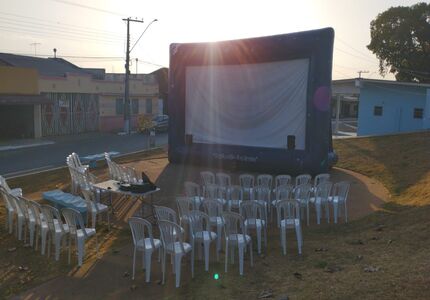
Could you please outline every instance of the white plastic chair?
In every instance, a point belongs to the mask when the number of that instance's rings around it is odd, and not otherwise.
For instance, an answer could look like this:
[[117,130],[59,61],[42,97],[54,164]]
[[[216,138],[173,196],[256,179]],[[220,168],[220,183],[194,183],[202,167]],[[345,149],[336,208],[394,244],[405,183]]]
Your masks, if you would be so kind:
[[277,175],[275,178],[275,186],[274,191],[276,194],[276,189],[281,186],[291,184],[292,179],[290,175],[286,175],[285,174],[281,175]]
[[194,206],[195,209],[199,209],[201,205],[202,199],[200,189],[200,185],[194,182],[189,181],[185,181],[184,184],[185,195],[188,197],[189,197],[193,198]]
[[204,171],[200,172],[201,183],[203,187],[204,186],[210,184],[215,184],[215,176],[213,172],[207,171]]
[[314,179],[314,189],[316,189],[316,188],[320,183],[330,181],[330,174],[326,173],[323,173],[316,175]]
[[267,187],[271,192],[272,188],[273,176],[269,174],[261,174],[257,176],[257,185],[259,186],[263,186]]
[[279,186],[275,189],[275,198],[272,202],[271,216],[273,216],[274,215],[273,210],[277,211],[276,210],[277,203],[283,200],[289,200],[291,199],[291,195],[294,187],[290,184],[287,184]]
[[223,205],[219,201],[211,199],[205,199],[202,204],[203,207],[205,212],[209,217],[210,226],[213,227],[214,225],[217,229],[217,237],[218,235],[217,244],[217,251],[221,251],[221,243],[222,229],[224,225],[223,218],[222,220]]
[[214,184],[207,184],[206,186],[205,184],[204,190],[203,199],[211,199],[219,201],[223,206],[226,204],[226,191],[223,189],[220,190],[220,187],[218,185]]
[[176,212],[172,209],[168,207],[160,206],[154,206],[154,208],[156,215],[158,221],[168,221],[178,224]]
[[12,195],[9,194],[10,198],[8,199],[12,199],[15,203],[15,207],[17,208],[17,228],[18,240],[22,240],[22,233],[24,229],[24,242],[26,242],[27,230],[27,229],[30,230],[30,214],[27,201],[24,198],[20,197],[16,197]]
[[100,198],[96,196],[95,193],[98,193],[98,189],[94,191],[82,188],[81,187],[81,191],[87,204],[87,216],[88,218],[91,213],[92,227],[96,229],[96,222],[97,216],[102,214],[106,214],[108,223],[108,230],[110,230],[110,216],[109,207],[106,205],[98,202],[97,199]]
[[227,208],[229,212],[233,209],[237,209],[238,212],[239,210],[240,204],[242,203],[243,199],[243,190],[241,186],[237,185],[232,185],[227,188],[226,197],[227,195]]
[[348,220],[347,207],[347,201],[350,185],[350,183],[346,181],[340,181],[342,182],[335,183],[333,186],[332,190],[332,194],[329,198],[329,202],[332,203],[334,212],[334,223],[337,223],[339,207],[339,205],[344,205],[345,222],[349,221]]
[[135,269],[136,251],[142,251],[142,263],[145,268],[146,282],[150,282],[151,267],[151,263],[152,253],[158,249],[160,254],[161,248],[161,241],[158,239],[154,239],[152,233],[152,226],[150,222],[144,219],[136,217],[131,217],[128,222],[132,233],[134,247],[133,254],[133,265],[132,280],[134,280],[135,274]]
[[295,185],[296,187],[300,185],[306,184],[310,184],[312,179],[311,175],[307,174],[300,174],[302,175],[298,175],[295,179]]
[[243,198],[246,199],[251,199],[252,195],[252,190],[255,184],[255,179],[253,175],[249,174],[241,174],[239,177],[239,183],[243,190]]
[[328,224],[330,220],[329,204],[329,200],[330,192],[332,187],[332,183],[328,181],[324,181],[319,183],[316,187],[314,191],[315,196],[310,198],[310,202],[314,204],[316,212],[317,222],[318,226],[320,224],[321,214],[321,207],[324,206],[325,208],[325,212]]
[[14,203],[9,198],[9,194],[3,186],[0,186],[0,193],[1,197],[3,200],[6,211],[5,226],[6,230],[8,230],[10,235],[11,233],[12,235],[13,229],[14,218],[16,214],[16,209]]
[[41,254],[44,255],[45,253],[47,235],[49,230],[48,224],[45,219],[42,213],[40,204],[36,202],[31,200],[27,200],[30,211],[30,244],[33,245],[33,235],[36,240],[35,250],[39,249],[38,248],[38,244],[39,236],[41,237]]
[[97,256],[98,258],[98,244],[96,232],[95,228],[88,228],[84,226],[84,222],[82,216],[79,211],[69,208],[65,208],[61,211],[64,217],[69,229],[68,262],[70,265],[71,253],[71,247],[72,239],[74,239],[77,247],[78,253],[78,265],[82,267],[83,258],[85,255],[85,240],[92,236],[95,236],[96,248]]
[[267,225],[267,219],[270,208],[271,202],[271,190],[269,187],[265,186],[255,186],[253,189],[251,196],[251,200],[260,204],[264,206],[265,211],[266,223]]
[[229,250],[231,250],[231,254],[232,262],[234,261],[234,248],[237,247],[239,254],[239,271],[240,275],[243,275],[243,271],[244,253],[246,252],[246,248],[249,244],[250,262],[252,268],[253,264],[253,258],[252,241],[251,237],[246,232],[244,221],[243,217],[239,214],[232,212],[223,212],[222,217],[225,224],[224,226],[225,242],[225,272],[227,272],[228,264]]
[[22,189],[20,188],[15,188],[11,189],[7,183],[5,178],[4,177],[0,175],[0,187],[3,187],[6,191],[8,193],[13,195],[14,196],[19,197],[17,196],[22,196]]
[[261,237],[263,232],[263,237],[264,239],[265,247],[267,250],[267,224],[266,209],[264,205],[260,203],[253,201],[246,201],[241,203],[240,208],[240,213],[244,219],[245,231],[248,235],[249,229],[255,229],[257,237],[258,253],[260,256],[261,252]]
[[189,224],[190,220],[189,215],[192,210],[194,210],[194,203],[191,197],[176,197],[176,203],[178,208],[180,223],[182,227],[184,222],[185,223]]
[[48,258],[50,255],[51,244],[54,242],[55,246],[55,260],[58,261],[59,259],[61,247],[61,243],[64,237],[66,237],[69,232],[68,224],[63,224],[59,211],[55,208],[51,206],[47,205],[42,205],[41,208],[44,217],[48,225],[49,230],[48,233],[47,245],[48,247]]
[[286,229],[295,229],[298,249],[298,253],[302,254],[303,237],[302,236],[300,216],[300,203],[294,200],[283,200],[277,203],[277,220],[278,226],[281,230],[280,234],[282,249],[283,247],[283,254],[286,255]]
[[[208,271],[209,267],[209,256],[210,244],[218,238],[217,234],[209,229],[211,229],[209,218],[208,215],[200,211],[194,210],[189,213],[190,223],[190,232],[191,244],[194,249],[197,246],[203,245],[204,250],[205,264],[205,271]],[[198,247],[199,251],[199,259],[201,256],[201,247]],[[217,250],[217,260],[219,260],[219,253]]]
[[309,204],[311,188],[310,184],[303,184],[296,186],[293,190],[293,198],[300,203],[301,211],[301,215],[303,218],[303,210],[301,209],[306,209],[306,214],[307,224],[309,227]]
[[217,184],[221,187],[226,187],[231,186],[231,176],[228,174],[222,172],[218,172],[217,174],[216,172],[216,178]]
[[161,235],[161,239],[163,251],[162,260],[162,270],[163,276],[162,283],[164,284],[165,280],[166,258],[166,254],[170,254],[174,261],[174,272],[176,275],[176,285],[177,289],[180,285],[181,265],[182,257],[191,251],[191,260],[192,278],[194,278],[194,248],[190,244],[183,241],[183,231],[182,227],[175,223],[168,221],[163,221],[161,220],[158,222]]

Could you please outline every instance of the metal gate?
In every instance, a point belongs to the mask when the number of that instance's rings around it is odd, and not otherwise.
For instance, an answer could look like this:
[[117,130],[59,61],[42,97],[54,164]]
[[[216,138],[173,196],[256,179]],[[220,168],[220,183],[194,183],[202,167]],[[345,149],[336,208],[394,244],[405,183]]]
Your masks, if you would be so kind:
[[99,110],[98,99],[98,95],[88,94],[66,93],[48,93],[43,94],[55,102],[52,104],[42,104],[42,136],[63,135],[73,134],[93,131],[98,131]]

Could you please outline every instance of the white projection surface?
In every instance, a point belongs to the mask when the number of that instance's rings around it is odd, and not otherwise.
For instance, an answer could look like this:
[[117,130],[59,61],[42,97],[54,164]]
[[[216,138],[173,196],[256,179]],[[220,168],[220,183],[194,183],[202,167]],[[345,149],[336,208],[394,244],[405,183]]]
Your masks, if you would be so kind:
[[257,64],[206,66],[190,66],[186,68],[185,132],[193,136],[193,143],[236,145],[256,147],[279,148],[287,148],[287,135],[294,135],[296,139],[296,149],[305,150],[307,86],[309,66],[309,59],[292,60]]

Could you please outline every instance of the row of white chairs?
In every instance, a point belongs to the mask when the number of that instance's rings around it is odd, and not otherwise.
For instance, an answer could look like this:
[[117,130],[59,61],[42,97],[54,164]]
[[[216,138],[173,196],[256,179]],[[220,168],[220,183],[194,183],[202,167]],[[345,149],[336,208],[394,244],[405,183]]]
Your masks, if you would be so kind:
[[[29,244],[37,250],[39,241],[41,241],[41,254],[45,255],[47,245],[48,249],[48,257],[50,254],[50,250],[53,243],[55,246],[55,259],[59,261],[62,239],[68,239],[68,260],[70,264],[72,241],[74,241],[78,251],[78,265],[81,266],[83,260],[85,247],[85,240],[92,236],[95,236],[97,252],[98,246],[96,233],[96,229],[92,227],[86,227],[81,213],[75,209],[67,208],[61,209],[61,215],[59,210],[49,205],[41,205],[35,201],[26,199],[20,195],[14,195],[8,192],[4,187],[0,186],[0,193],[8,210],[8,219],[7,226],[11,235],[13,232],[14,222],[16,225],[16,233],[18,240],[23,240],[25,244],[27,237],[27,232],[29,232]],[[91,207],[93,203],[87,202],[87,214],[91,214]],[[63,215],[65,223],[61,220]],[[93,219],[93,226],[95,224]]]

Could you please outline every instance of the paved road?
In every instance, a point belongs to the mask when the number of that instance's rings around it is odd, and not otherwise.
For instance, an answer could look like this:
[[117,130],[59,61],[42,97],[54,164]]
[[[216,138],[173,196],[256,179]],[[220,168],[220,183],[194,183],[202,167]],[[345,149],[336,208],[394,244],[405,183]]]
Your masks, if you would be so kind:
[[[58,137],[53,137],[42,139],[42,141],[52,141],[56,143],[52,144],[14,150],[0,151],[0,174],[9,177],[40,170],[64,166],[66,156],[72,152],[76,152],[82,157],[107,152],[118,152],[122,154],[128,153],[145,149],[147,146],[146,136],[139,134],[133,134],[129,136],[121,136],[113,134],[95,133],[81,135]],[[166,133],[159,133],[156,137],[156,146],[166,145],[168,140]]]

